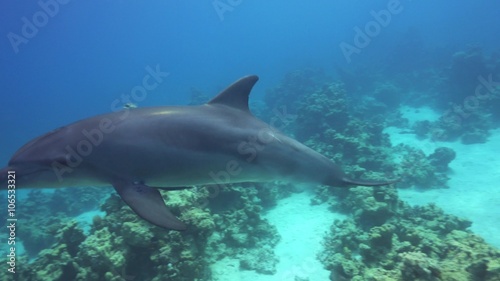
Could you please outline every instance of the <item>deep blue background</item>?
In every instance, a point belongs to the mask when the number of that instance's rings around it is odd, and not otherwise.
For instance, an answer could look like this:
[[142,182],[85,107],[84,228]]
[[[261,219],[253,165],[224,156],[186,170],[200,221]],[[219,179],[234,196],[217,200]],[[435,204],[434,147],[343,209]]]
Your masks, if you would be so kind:
[[146,67],[160,65],[161,70],[171,73],[139,106],[181,104],[188,102],[191,87],[196,87],[211,96],[239,77],[248,74],[258,74],[261,78],[253,94],[254,99],[261,97],[267,88],[273,87],[286,72],[308,66],[321,67],[332,73],[337,66],[346,67],[372,63],[375,59],[382,60],[390,54],[403,36],[418,34],[427,47],[462,50],[469,44],[478,44],[488,51],[499,50],[500,18],[500,3],[492,1],[417,1],[401,0],[402,12],[393,16],[390,22],[359,55],[353,55],[351,64],[347,63],[339,47],[340,42],[353,43],[355,25],[364,28],[365,24],[373,19],[369,12],[385,9],[389,1],[342,1],[320,0],[315,1],[291,0],[284,1],[244,0],[220,18],[215,9],[212,0],[128,1],[95,0],[91,1],[74,0],[60,6],[57,14],[49,20],[27,44],[21,44],[16,55],[8,39],[9,31],[20,35],[24,16],[30,20],[42,8],[35,2],[7,0],[1,4],[0,17],[0,166],[4,165],[16,149],[32,138],[52,129],[89,116],[110,111],[111,102],[141,83]]

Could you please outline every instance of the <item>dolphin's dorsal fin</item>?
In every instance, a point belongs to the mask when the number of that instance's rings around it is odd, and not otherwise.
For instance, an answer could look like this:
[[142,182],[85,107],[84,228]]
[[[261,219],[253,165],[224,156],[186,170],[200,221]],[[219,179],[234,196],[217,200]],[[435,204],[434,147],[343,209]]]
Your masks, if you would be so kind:
[[239,109],[244,111],[249,112],[248,101],[250,92],[255,84],[259,78],[255,74],[250,76],[246,76],[238,80],[232,84],[208,102],[207,104],[220,104]]

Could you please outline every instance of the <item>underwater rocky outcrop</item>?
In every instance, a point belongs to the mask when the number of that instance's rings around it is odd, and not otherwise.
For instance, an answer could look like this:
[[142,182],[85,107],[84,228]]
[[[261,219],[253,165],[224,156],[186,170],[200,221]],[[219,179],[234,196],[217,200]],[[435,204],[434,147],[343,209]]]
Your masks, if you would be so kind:
[[[57,241],[48,249],[42,251],[32,263],[22,268],[18,274],[25,280],[163,280],[170,278],[174,280],[192,280],[198,276],[202,276],[206,266],[200,254],[204,251],[201,243],[207,239],[197,239],[197,236],[207,235],[213,227],[209,216],[203,216],[203,210],[188,222],[199,226],[199,231],[182,235],[177,232],[168,232],[146,223],[138,218],[117,196],[113,194],[101,207],[106,213],[105,217],[96,216],[93,221],[92,228],[88,236],[83,235],[83,231],[71,221],[67,227],[62,227],[56,237]],[[169,205],[175,213],[194,200],[183,193],[176,193]],[[177,202],[186,202],[181,205]]]
[[[279,260],[273,251],[274,247],[279,241],[280,237],[275,227],[270,225],[268,221],[262,218],[263,207],[262,206],[262,200],[269,202],[267,204],[274,205],[277,199],[282,196],[277,187],[272,187],[268,184],[256,188],[254,184],[242,184],[244,185],[227,187],[226,186],[218,187],[220,194],[210,200],[209,205],[214,214],[215,228],[215,234],[209,237],[207,251],[210,257],[213,261],[227,257],[232,257],[240,260],[240,269],[247,270],[253,270],[259,273],[266,274],[272,274],[276,273],[276,266]],[[263,194],[260,190],[266,190]],[[269,192],[269,190],[274,190],[274,192]]]
[[[450,67],[447,73],[446,88],[448,89],[444,92],[447,96],[447,100],[455,104],[461,105],[467,97],[475,95],[477,90],[477,86],[481,84],[481,77],[486,81],[491,74],[494,77],[500,74],[500,61],[496,54],[487,55],[479,45],[471,45],[466,50],[455,52],[452,57]],[[483,89],[481,95],[491,89]]]
[[[319,85],[310,92],[303,95],[297,107],[297,119],[289,126],[297,139],[336,162],[341,163],[346,173],[356,178],[366,177],[375,178],[400,177],[404,180],[397,186],[402,187],[416,186],[423,189],[447,187],[448,175],[448,165],[455,157],[455,152],[447,148],[439,148],[431,155],[426,155],[418,149],[405,145],[393,147],[387,134],[383,133],[384,128],[392,121],[401,124],[404,120],[395,113],[389,118],[380,111],[378,115],[373,113],[365,102],[355,106],[347,94],[342,83],[338,82],[329,82]],[[398,93],[395,87],[385,85],[389,88],[390,95]],[[315,201],[319,203],[323,200],[320,195]],[[429,121],[427,131],[433,129]],[[394,158],[396,154],[400,160]],[[476,130],[482,128],[478,126]],[[424,127],[420,131],[425,131]]]
[[46,192],[39,189],[32,189],[28,194],[26,199],[22,199],[22,203],[18,207],[18,216],[19,234],[18,238],[23,242],[24,249],[29,257],[35,257],[40,251],[49,247],[56,241],[56,234],[60,230],[61,226],[69,222],[73,216],[89,211],[98,207],[101,199],[109,193],[98,188],[89,187],[85,189],[65,188],[57,189],[52,192]]
[[402,180],[399,186],[403,188],[414,186],[421,189],[447,188],[447,182],[449,178],[448,174],[449,170],[448,166],[450,162],[454,160],[456,156],[456,152],[450,148],[444,147],[436,148],[434,152],[426,156],[422,150],[404,144],[400,144],[392,150],[400,156],[400,161],[398,167]]
[[500,88],[498,82],[500,78],[500,62],[497,55],[493,54],[489,55],[485,54],[479,46],[470,46],[468,49],[454,53],[450,59],[451,63],[442,72],[442,79],[434,79],[441,84],[433,89],[428,89],[427,92],[435,92],[434,103],[442,112],[441,117],[436,122],[421,121],[414,125],[415,132],[421,137],[428,137],[440,141],[451,141],[460,140],[463,144],[485,143],[490,134],[488,130],[498,127],[499,114],[497,109],[500,104]]
[[328,129],[333,129],[336,131],[342,131],[346,128],[349,118],[347,107],[346,93],[341,83],[327,83],[306,94],[300,101],[297,108],[297,119],[294,128],[296,138],[303,141],[313,137],[319,136]]
[[266,109],[260,114],[257,115],[265,120],[272,121],[276,114],[275,111],[283,112],[284,111],[291,114],[296,114],[298,106],[304,96],[314,91],[317,87],[319,85],[323,84],[326,80],[326,74],[320,69],[306,68],[304,69],[292,71],[286,74],[282,81],[274,87],[267,90],[264,99]]
[[[107,215],[95,217],[88,234],[71,217],[92,208],[102,196],[102,190],[88,192],[84,189],[60,190],[51,196],[35,193],[25,202],[30,202],[23,214],[37,214],[25,219],[32,228],[24,228],[19,234],[29,233],[22,240],[31,241],[24,245],[35,260],[29,263],[27,256],[19,257],[19,263],[24,265],[19,272],[19,280],[210,280],[210,263],[226,257],[238,259],[241,270],[252,270],[264,274],[274,274],[279,260],[273,250],[280,238],[275,228],[262,217],[262,213],[292,192],[292,185],[280,184],[243,184],[231,186],[215,186],[163,193],[170,210],[189,225],[189,229],[182,233],[160,229],[141,220],[114,194],[100,207]],[[324,239],[325,250],[319,257],[332,273],[333,280],[497,280],[499,253],[467,230],[471,223],[445,214],[435,206],[410,207],[399,200],[395,188],[360,188],[347,189],[318,187],[312,203],[328,202],[334,210],[350,214],[349,220],[334,222],[331,233]],[[429,156],[410,146],[392,147],[388,135],[382,132],[389,121],[384,119],[384,114],[397,104],[388,100],[399,91],[400,87],[383,84],[375,96],[389,104],[366,103],[354,105],[343,84],[338,82],[325,82],[323,74],[308,70],[291,73],[276,89],[271,90],[266,97],[267,108],[288,107],[298,117],[286,129],[309,146],[342,165],[346,172],[355,178],[381,179],[396,176],[403,176],[401,187],[416,185],[425,188],[445,187],[448,179],[446,174],[448,165],[456,153],[448,148],[439,148]],[[429,136],[436,124],[421,124],[419,130],[423,137]],[[205,98],[197,91],[192,98],[200,103]],[[395,163],[394,153],[400,154],[403,162]],[[377,114],[364,114],[379,107]],[[49,228],[36,228],[43,225]]]
[[297,111],[298,118],[293,127],[297,138],[301,140],[308,146],[336,162],[341,163],[345,171],[355,177],[367,176],[368,171],[382,173],[378,176],[394,173],[395,168],[390,161],[389,150],[390,144],[388,135],[383,133],[384,124],[360,119],[351,115],[348,106],[348,99],[342,84],[333,82],[323,85],[303,99]]
[[406,98],[402,89],[398,87],[395,83],[388,82],[382,82],[376,83],[375,88],[373,92],[373,97],[378,101],[382,103],[387,107],[392,110],[397,109]]
[[487,141],[491,129],[497,128],[500,120],[500,88],[500,63],[498,52],[486,53],[479,45],[473,45],[463,50],[441,49],[429,50],[419,49],[418,53],[425,59],[425,63],[417,63],[414,68],[396,71],[385,61],[379,65],[361,66],[350,70],[338,69],[338,77],[343,83],[353,101],[351,107],[357,115],[374,116],[385,114],[384,118],[390,122],[391,116],[400,105],[404,105],[416,108],[423,106],[429,106],[442,116],[436,121],[419,121],[410,128],[404,124],[398,124],[397,127],[411,129],[421,138],[430,138],[437,141],[454,141],[458,140],[465,144],[483,143]]
[[458,107],[452,107],[462,112],[460,115],[452,110],[444,112],[437,121],[432,122],[427,120],[415,122],[412,129],[420,139],[430,138],[434,141],[452,141],[459,140],[465,144],[485,143],[490,135],[489,130],[493,127],[489,116],[490,114],[486,112],[474,112],[466,113]]
[[[412,207],[398,199],[396,188],[390,187],[359,187],[348,189],[318,187],[311,204],[328,202],[333,210],[349,215],[348,219],[334,223],[324,241],[324,250],[318,257],[331,273],[330,280],[489,280],[500,280],[500,252],[488,245],[481,239],[468,230],[472,222],[446,214],[434,205]],[[303,96],[297,108],[298,119],[291,125],[296,136],[309,146],[336,162],[341,163],[345,171],[354,177],[386,178],[392,175],[400,175],[404,180],[397,185],[401,187],[437,188],[446,187],[448,166],[457,154],[450,148],[440,147],[427,156],[421,150],[407,145],[391,146],[388,136],[382,132],[388,121],[371,115],[367,105],[353,106],[341,83],[330,82],[318,86]],[[432,129],[433,125],[430,121],[419,128],[422,134]],[[387,97],[397,91],[387,88]],[[363,119],[363,112],[371,116]],[[398,160],[392,155],[398,155]]]
[[389,187],[372,188],[358,187],[350,190],[335,208],[351,215],[347,220],[335,221],[331,228],[331,232],[324,237],[324,251],[319,255],[319,259],[331,273],[330,280],[402,280],[407,281],[422,280],[482,280],[487,281],[500,280],[500,251],[488,245],[485,241],[468,230],[472,222],[445,213],[435,205],[431,205],[411,207],[398,199],[396,190]]
[[220,258],[231,257],[239,260],[241,270],[254,270],[260,273],[274,274],[278,260],[274,253],[274,247],[280,238],[275,228],[262,218],[262,201],[271,206],[281,197],[286,196],[287,192],[270,191],[260,192],[258,187],[250,186],[215,186],[179,191],[163,192],[168,208],[182,220],[188,224],[188,230],[183,232],[169,231],[154,226],[140,219],[122,201],[117,195],[110,196],[101,207],[106,216],[95,216],[89,234],[85,234],[77,222],[69,219],[59,222],[54,222],[55,228],[51,238],[31,263],[21,256],[25,262],[17,274],[21,280],[114,280],[172,280],[177,281],[200,280],[208,280],[211,275],[209,265]]

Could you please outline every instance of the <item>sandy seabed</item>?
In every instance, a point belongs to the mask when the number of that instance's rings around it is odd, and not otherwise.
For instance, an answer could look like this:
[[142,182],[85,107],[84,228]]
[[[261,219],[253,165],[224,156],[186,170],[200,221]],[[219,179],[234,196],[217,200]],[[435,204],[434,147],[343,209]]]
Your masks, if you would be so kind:
[[308,278],[309,281],[320,281],[329,280],[329,272],[323,268],[322,264],[317,259],[317,254],[321,251],[322,247],[321,242],[329,230],[335,219],[343,219],[344,216],[330,211],[327,204],[315,205],[311,205],[310,201],[313,196],[310,192],[304,191],[300,193],[294,193],[290,197],[280,200],[278,205],[267,213],[265,216],[274,227],[275,225],[282,238],[274,250],[280,261],[277,266],[277,273],[273,275],[269,275],[259,274],[253,271],[248,271],[240,270],[238,260],[229,258],[224,259],[211,266],[215,281],[265,281],[294,280],[295,277]]

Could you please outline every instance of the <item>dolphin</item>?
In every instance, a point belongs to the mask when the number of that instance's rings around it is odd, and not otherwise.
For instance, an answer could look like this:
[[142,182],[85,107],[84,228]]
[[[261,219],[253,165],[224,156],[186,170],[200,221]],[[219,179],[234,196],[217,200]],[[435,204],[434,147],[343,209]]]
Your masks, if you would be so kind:
[[252,115],[248,106],[249,93],[259,78],[253,75],[239,79],[208,102],[199,106],[178,106],[131,108],[82,120],[49,132],[25,144],[12,157],[5,168],[0,170],[0,182],[4,190],[15,171],[15,187],[60,187],[113,186],[122,199],[141,217],[152,224],[171,230],[183,230],[187,227],[167,209],[159,190],[177,190],[199,185],[250,182],[263,182],[277,180],[320,184],[330,186],[343,187],[359,185],[364,186],[379,186],[392,184],[398,180],[372,181],[349,179],[339,166],[324,156],[289,137]]

